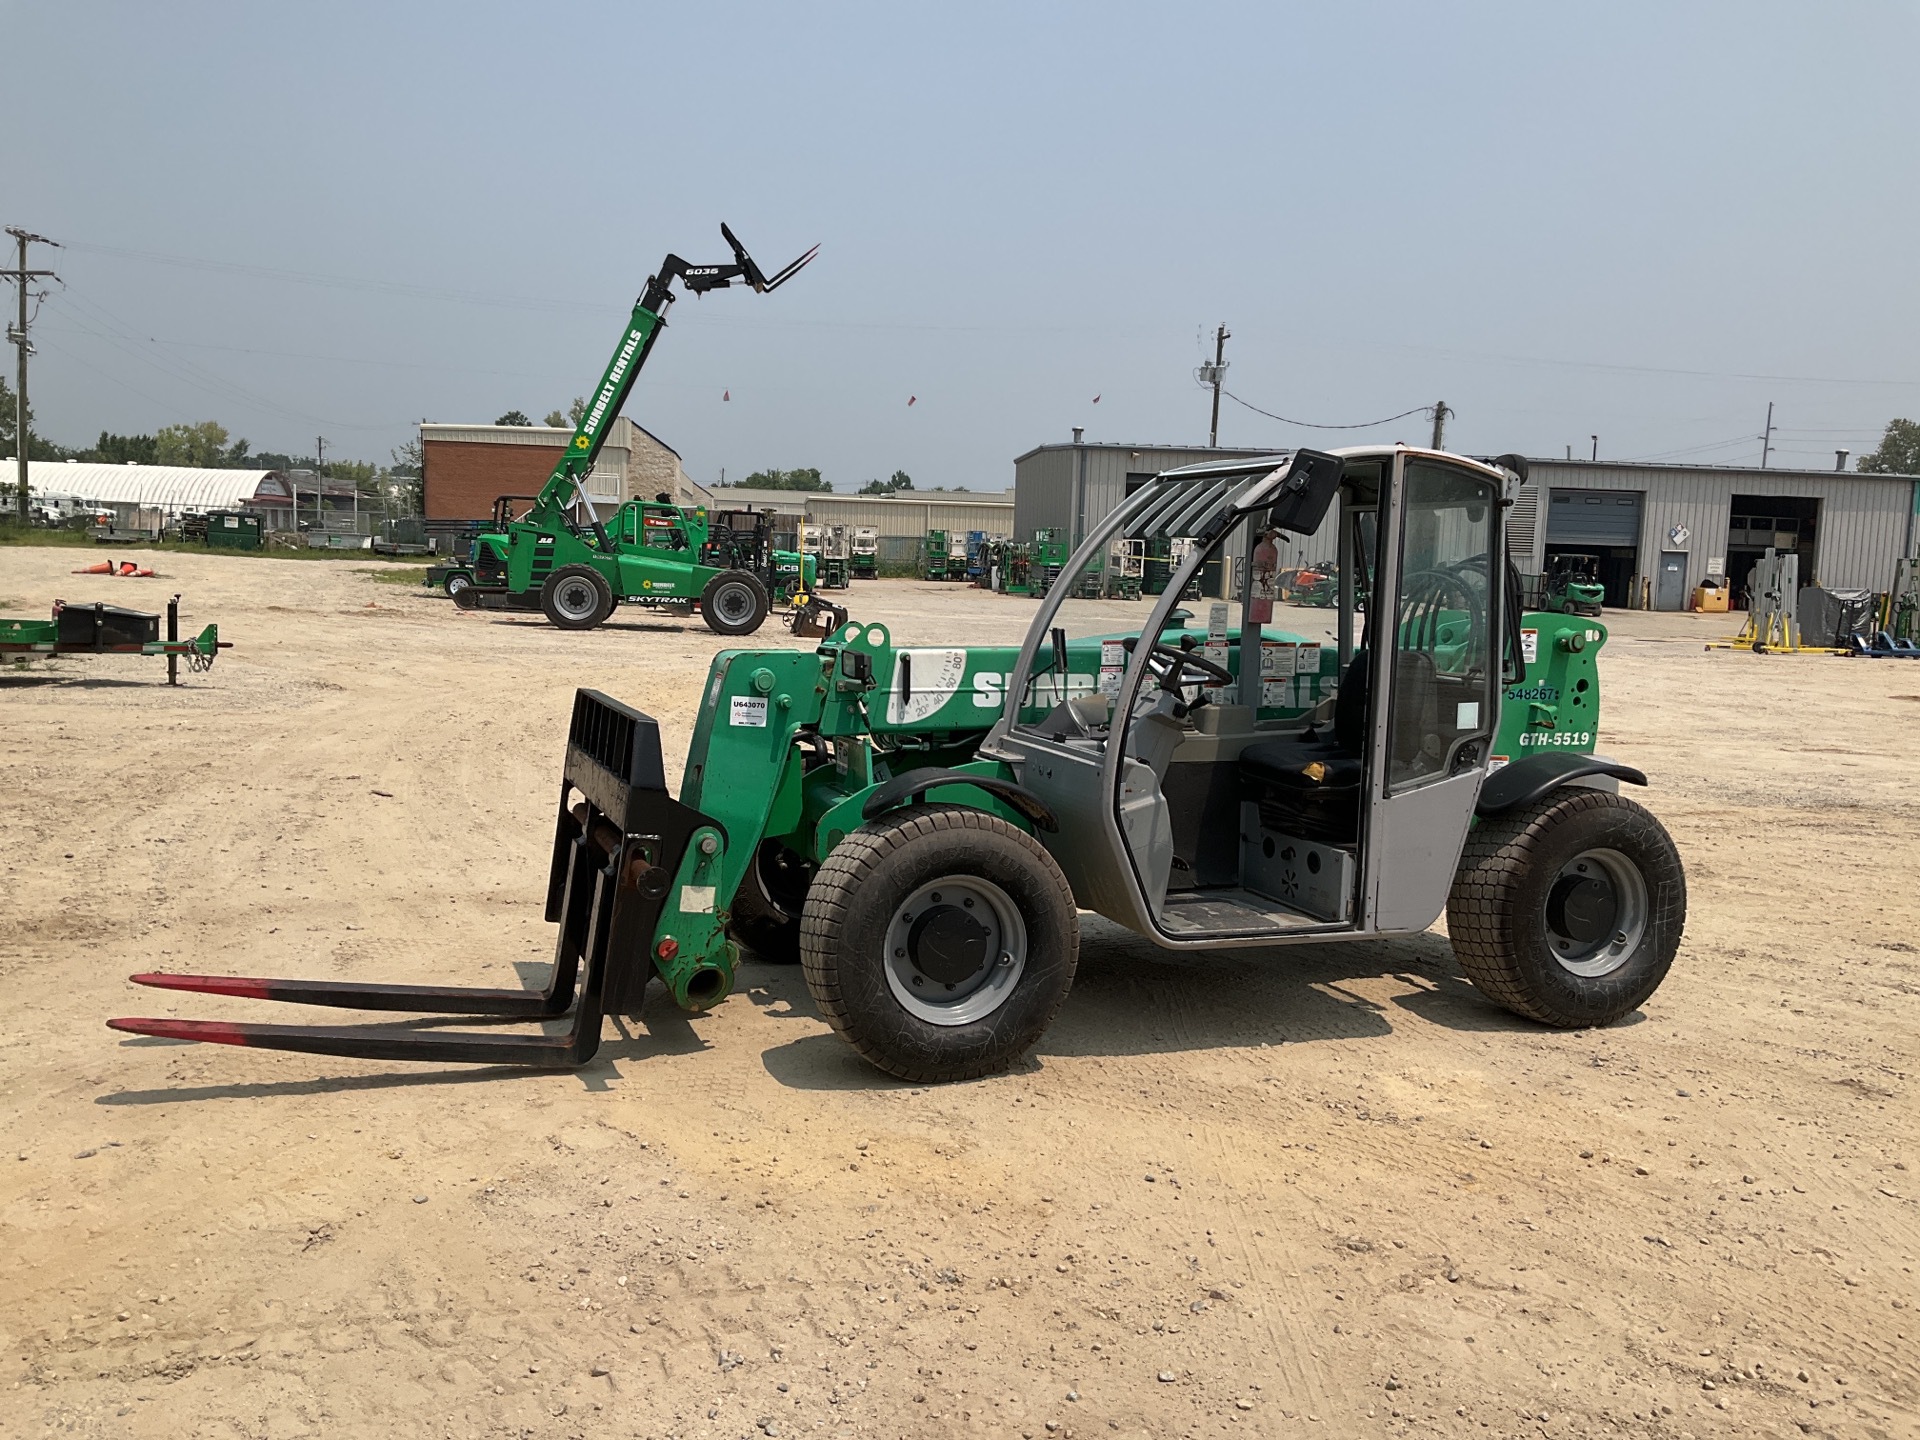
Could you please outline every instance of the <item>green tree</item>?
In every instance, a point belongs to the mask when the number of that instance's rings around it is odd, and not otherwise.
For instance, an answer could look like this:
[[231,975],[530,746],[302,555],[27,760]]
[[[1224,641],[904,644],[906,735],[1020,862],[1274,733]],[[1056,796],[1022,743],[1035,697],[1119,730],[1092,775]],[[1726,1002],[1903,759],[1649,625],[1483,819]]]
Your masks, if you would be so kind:
[[[16,429],[18,416],[15,393],[4,380],[0,378],[0,457],[14,457],[18,455]],[[34,430],[33,413],[30,404],[27,409],[28,453],[29,460],[64,460],[75,453],[46,439]],[[13,486],[15,475],[10,471],[0,478],[0,485]]]
[[832,486],[825,481],[817,467],[788,470],[769,470],[755,472],[733,486],[726,488],[750,488],[818,493],[831,492]]
[[500,426],[517,426],[530,427],[534,422],[522,411],[515,409],[507,412],[498,418],[494,423]]
[[131,463],[156,464],[157,441],[155,436],[150,434],[117,435],[103,430],[94,446],[84,452],[77,458],[98,463],[121,464]]
[[209,420],[192,424],[182,423],[163,427],[154,436],[155,464],[202,468],[230,468],[245,463],[249,445],[244,439],[229,447],[229,432],[217,422]]
[[890,495],[903,491],[911,491],[914,487],[910,476],[902,470],[896,470],[887,481],[872,480],[857,493],[864,495]]
[[567,416],[561,411],[557,409],[549,412],[542,423],[548,427],[561,428],[571,428],[568,423]]
[[1888,423],[1881,443],[1877,450],[1861,457],[1857,468],[1860,472],[1907,475],[1920,475],[1920,424],[1910,419],[1896,418]]
[[587,411],[587,403],[584,397],[575,397],[571,403],[568,410],[569,423],[576,428]]
[[393,462],[389,472],[392,491],[398,504],[408,515],[424,514],[424,452],[422,443],[417,436],[391,452]]

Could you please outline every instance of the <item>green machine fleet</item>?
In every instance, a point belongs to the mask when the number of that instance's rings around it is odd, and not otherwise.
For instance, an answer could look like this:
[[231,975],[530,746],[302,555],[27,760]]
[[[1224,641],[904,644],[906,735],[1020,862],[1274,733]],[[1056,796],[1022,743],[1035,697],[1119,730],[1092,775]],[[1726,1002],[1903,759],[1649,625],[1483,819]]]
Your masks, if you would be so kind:
[[693,265],[670,253],[647,283],[586,410],[547,482],[516,517],[511,496],[496,502],[493,527],[476,538],[470,572],[443,571],[429,582],[444,585],[461,608],[537,609],[561,629],[590,629],[604,622],[619,604],[684,608],[696,605],[709,628],[728,637],[754,633],[770,613],[773,577],[783,563],[801,576],[801,558],[769,554],[759,572],[733,563],[732,535],[715,536],[704,514],[663,502],[627,501],[608,518],[598,514],[584,487],[612,420],[619,414],[664,325],[676,278],[694,296],[743,282],[759,294],[778,289],[815,256],[817,245],[772,277],[765,276],[727,226],[720,226],[735,259],[727,264]]
[[[1090,910],[1168,950],[1246,949],[1246,968],[1287,966],[1292,947],[1418,934],[1442,915],[1465,976],[1491,1001],[1548,1026],[1604,1025],[1642,1006],[1668,973],[1685,924],[1686,880],[1674,844],[1653,814],[1618,793],[1646,776],[1596,753],[1604,626],[1586,617],[1523,613],[1503,523],[1526,464],[1382,445],[1243,458],[1168,472],[1139,487],[1068,556],[1019,647],[900,643],[884,623],[844,621],[815,649],[724,650],[712,660],[677,796],[667,789],[659,725],[641,710],[589,689],[577,692],[565,746],[545,900],[556,948],[545,989],[473,989],[166,974],[132,977],[163,989],[365,1009],[572,1020],[545,1033],[279,1025],[146,1017],[108,1022],[136,1034],[361,1057],[568,1067],[594,1055],[606,1013],[635,1014],[655,977],[680,1007],[703,1011],[731,992],[743,951],[801,964],[809,993],[832,1028],[882,1071],[913,1081],[957,1080],[1003,1070],[1041,1041],[1083,960],[1079,914]],[[1181,600],[1206,565],[1246,556],[1260,535],[1312,535],[1324,520],[1337,528],[1340,586],[1307,635],[1278,626],[1247,565],[1233,566],[1237,591],[1197,621]],[[1082,594],[1118,542],[1192,537],[1138,626],[1116,627],[1114,604]]]

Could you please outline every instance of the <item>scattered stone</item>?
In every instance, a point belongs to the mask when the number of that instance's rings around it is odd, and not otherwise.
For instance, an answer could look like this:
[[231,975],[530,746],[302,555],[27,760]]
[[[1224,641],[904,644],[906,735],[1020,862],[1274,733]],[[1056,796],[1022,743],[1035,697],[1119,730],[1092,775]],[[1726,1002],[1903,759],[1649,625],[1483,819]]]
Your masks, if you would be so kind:
[[429,1197],[425,1194],[418,1194],[413,1197],[413,1203],[418,1204],[423,1204],[428,1203]]
[[1461,1275],[1457,1268],[1450,1267],[1446,1273],[1445,1279],[1450,1283],[1457,1283],[1461,1279]]
[[1579,1158],[1592,1160],[1594,1153],[1591,1149],[1582,1149],[1579,1153]]
[[1801,1369],[1796,1372],[1796,1379],[1802,1383],[1808,1383],[1811,1379],[1809,1372],[1804,1369]]
[[776,1387],[777,1391],[784,1394],[789,1392],[790,1386],[788,1382],[783,1381],[777,1383]]
[[1751,1185],[1756,1183],[1755,1177],[1751,1174],[1742,1174],[1742,1183]]
[[1633,1172],[1637,1176],[1646,1176],[1651,1173],[1647,1167],[1636,1165]]
[[540,1370],[539,1364],[535,1363],[530,1363],[528,1367],[529,1374],[537,1374]]
[[131,1318],[130,1312],[122,1311],[117,1313],[116,1320],[124,1322]]
[[1385,1389],[1388,1391],[1399,1391],[1402,1387],[1401,1382],[1395,1376],[1390,1376],[1385,1383]]
[[610,1373],[609,1367],[603,1364],[596,1364],[590,1367],[589,1375],[595,1378],[607,1377]]
[[1716,1390],[1716,1384],[1711,1380],[1703,1380],[1701,1383],[1701,1390],[1710,1392]]
[[1070,1402],[1077,1402],[1080,1398],[1079,1391],[1070,1389],[1066,1394],[1066,1399]]
[[1240,1398],[1235,1400],[1235,1408],[1242,1411],[1251,1411],[1254,1407],[1253,1402],[1245,1398]]
[[1158,1371],[1157,1380],[1161,1383],[1173,1383],[1176,1379],[1174,1372],[1166,1370]]
[[[77,1160],[81,1160],[92,1158],[98,1154],[97,1149],[89,1148],[76,1153],[73,1158]],[[21,1158],[25,1159],[24,1154]]]

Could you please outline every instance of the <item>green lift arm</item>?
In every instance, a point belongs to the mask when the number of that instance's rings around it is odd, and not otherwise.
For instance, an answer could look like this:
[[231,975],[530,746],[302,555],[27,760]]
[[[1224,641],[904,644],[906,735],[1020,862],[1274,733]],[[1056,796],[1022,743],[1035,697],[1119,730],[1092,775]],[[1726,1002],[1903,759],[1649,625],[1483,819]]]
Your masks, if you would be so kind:
[[670,252],[635,304],[630,320],[563,454],[524,519],[536,523],[559,523],[567,506],[576,498],[592,525],[602,551],[610,553],[614,547],[586,493],[585,483],[603,446],[608,427],[621,410],[662,328],[673,299],[670,284],[678,278],[689,294],[700,295],[743,281],[757,293],[767,293],[780,287],[817,255],[818,244],[771,277],[764,274],[724,222],[720,230],[735,256],[732,264],[692,265]]

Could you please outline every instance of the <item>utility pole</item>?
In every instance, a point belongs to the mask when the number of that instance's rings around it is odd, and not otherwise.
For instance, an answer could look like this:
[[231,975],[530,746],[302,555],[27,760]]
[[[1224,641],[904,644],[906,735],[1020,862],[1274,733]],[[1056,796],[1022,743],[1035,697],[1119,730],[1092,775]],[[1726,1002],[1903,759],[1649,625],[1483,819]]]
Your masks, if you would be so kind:
[[[322,507],[324,492],[325,469],[324,454],[326,443],[324,437],[316,437],[316,475],[315,500],[315,528],[323,528]],[[296,510],[296,529],[297,527],[297,508]]]
[[1433,425],[1431,449],[1439,451],[1444,449],[1444,433],[1446,420],[1454,413],[1443,400],[1436,402],[1433,411]]
[[1763,450],[1761,462],[1761,468],[1767,468],[1770,454],[1770,448],[1771,436],[1775,428],[1773,422],[1774,401],[1768,403],[1766,426],[1762,436],[1763,444]]
[[28,416],[28,360],[33,351],[29,337],[29,282],[34,279],[59,278],[52,270],[29,270],[28,265],[28,245],[34,243],[60,248],[57,243],[18,227],[7,227],[7,233],[15,238],[17,245],[17,264],[13,270],[0,272],[15,281],[18,301],[17,324],[8,326],[8,339],[17,347],[16,426],[17,478],[16,519],[23,528],[29,524],[30,486]]
[[1231,336],[1223,322],[1218,327],[1216,333],[1216,356],[1211,364],[1203,363],[1198,369],[1199,383],[1212,389],[1212,408],[1209,437],[1209,448],[1217,448],[1218,417],[1225,370],[1229,367],[1224,360],[1224,344]]
[[1592,448],[1591,453],[1591,460],[1597,463],[1597,434],[1590,436]]

